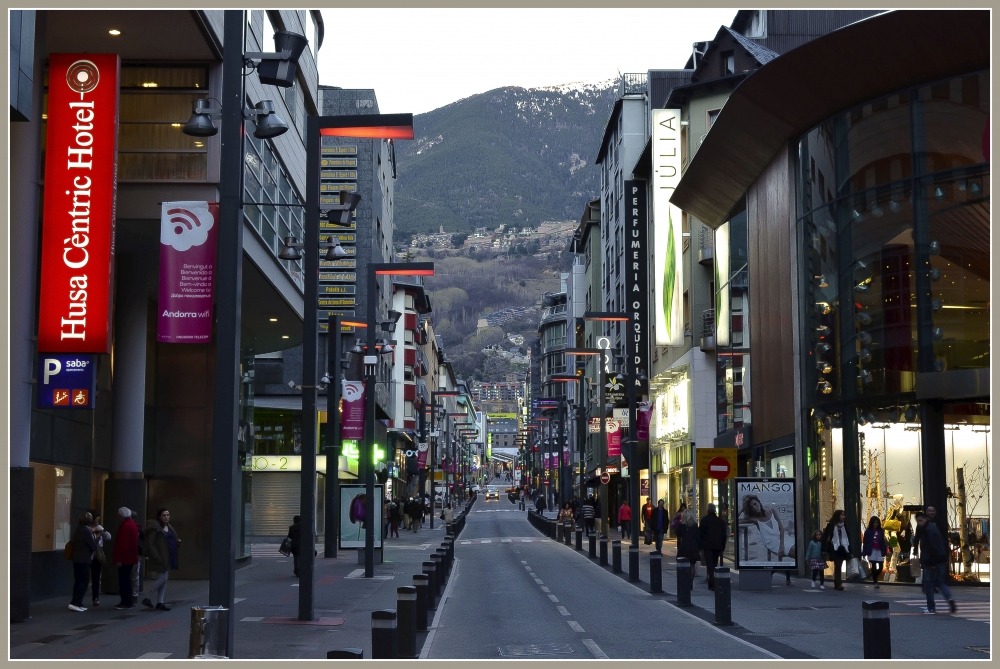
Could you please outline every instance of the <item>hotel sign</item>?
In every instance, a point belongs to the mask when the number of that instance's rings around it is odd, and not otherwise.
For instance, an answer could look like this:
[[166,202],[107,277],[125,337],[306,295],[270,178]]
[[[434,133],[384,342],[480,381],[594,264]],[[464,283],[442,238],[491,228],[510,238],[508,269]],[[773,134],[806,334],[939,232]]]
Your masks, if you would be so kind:
[[629,335],[634,345],[633,365],[636,372],[636,392],[640,394],[645,393],[647,384],[639,380],[640,375],[649,376],[649,326],[648,253],[646,181],[629,180],[624,182],[626,221],[626,293],[629,312],[632,318],[632,331]]
[[50,57],[43,226],[41,244],[40,295],[37,349],[54,353],[106,353],[110,351],[113,289],[120,59],[116,54],[54,54]]
[[680,346],[684,344],[684,332],[682,298],[683,290],[683,266],[682,262],[683,240],[681,210],[668,201],[681,178],[681,154],[680,109],[662,109],[652,111],[653,204],[654,218],[653,232],[654,266],[654,309],[656,313],[656,345]]

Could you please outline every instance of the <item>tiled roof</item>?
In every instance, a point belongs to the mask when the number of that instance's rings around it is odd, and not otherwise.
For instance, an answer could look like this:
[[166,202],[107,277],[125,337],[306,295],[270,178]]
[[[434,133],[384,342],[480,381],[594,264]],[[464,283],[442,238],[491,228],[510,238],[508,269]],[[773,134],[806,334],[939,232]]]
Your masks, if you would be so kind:
[[745,49],[749,52],[752,57],[761,65],[764,65],[775,58],[779,56],[779,54],[748,38],[736,31],[724,26],[723,28]]

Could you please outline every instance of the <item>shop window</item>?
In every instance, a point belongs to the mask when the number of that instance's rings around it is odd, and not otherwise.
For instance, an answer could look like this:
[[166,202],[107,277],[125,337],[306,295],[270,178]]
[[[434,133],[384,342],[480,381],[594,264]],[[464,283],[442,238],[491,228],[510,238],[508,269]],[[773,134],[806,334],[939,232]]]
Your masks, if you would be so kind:
[[302,451],[301,432],[301,410],[293,410],[267,409],[257,407],[254,411],[254,453],[258,455],[300,455]]
[[72,482],[73,470],[69,467],[31,462],[30,466],[34,471],[34,483],[32,545],[32,552],[62,550],[71,539],[76,526],[76,519],[72,517]]

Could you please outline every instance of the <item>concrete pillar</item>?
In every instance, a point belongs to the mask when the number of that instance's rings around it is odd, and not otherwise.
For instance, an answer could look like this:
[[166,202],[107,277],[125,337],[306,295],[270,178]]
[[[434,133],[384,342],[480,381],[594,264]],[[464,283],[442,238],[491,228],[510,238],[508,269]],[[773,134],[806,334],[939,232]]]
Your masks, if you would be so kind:
[[37,289],[36,282],[41,193],[40,177],[41,127],[45,22],[45,12],[31,12],[35,21],[31,122],[10,122],[10,173],[9,280],[9,387],[10,531],[18,540],[10,543],[10,621],[23,623],[29,616],[34,475],[29,466],[34,365],[36,360],[33,339],[37,323],[35,306]]

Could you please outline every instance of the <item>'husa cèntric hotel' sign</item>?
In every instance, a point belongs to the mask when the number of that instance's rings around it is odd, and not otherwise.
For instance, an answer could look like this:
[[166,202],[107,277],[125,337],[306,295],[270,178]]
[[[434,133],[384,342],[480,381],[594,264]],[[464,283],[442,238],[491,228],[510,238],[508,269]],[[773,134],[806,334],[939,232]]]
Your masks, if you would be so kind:
[[113,284],[120,59],[116,54],[52,54],[50,60],[41,267],[38,351],[58,353],[106,353],[110,350]]

